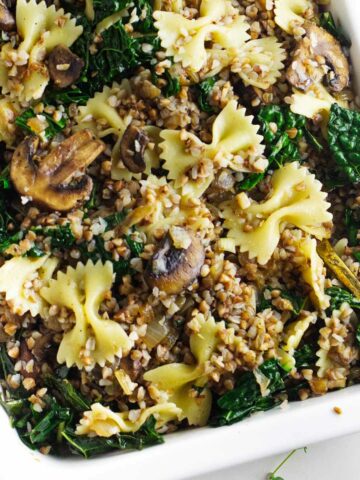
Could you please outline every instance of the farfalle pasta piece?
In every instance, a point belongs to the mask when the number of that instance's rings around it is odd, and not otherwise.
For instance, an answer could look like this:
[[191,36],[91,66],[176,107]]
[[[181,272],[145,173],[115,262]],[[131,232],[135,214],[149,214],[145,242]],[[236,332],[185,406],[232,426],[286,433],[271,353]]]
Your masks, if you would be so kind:
[[298,347],[305,333],[311,325],[316,323],[318,317],[312,313],[303,318],[299,319],[293,322],[285,328],[283,337],[282,341],[284,344],[282,348],[292,356],[294,352]]
[[304,256],[306,263],[301,268],[302,276],[304,280],[312,289],[311,298],[315,305],[321,310],[326,310],[329,306],[329,297],[325,292],[326,270],[324,266],[324,263],[317,252],[317,243],[315,239],[308,238],[300,240],[298,248]]
[[281,75],[281,71],[284,67],[283,61],[286,59],[286,53],[282,45],[278,42],[276,37],[268,37],[249,41],[239,50],[238,55],[231,66],[231,70],[239,75],[246,85],[251,85],[263,89],[267,89],[276,82],[277,78]]
[[[101,138],[113,133],[121,137],[131,121],[130,115],[124,118],[120,116],[116,108],[116,97],[131,94],[130,82],[126,79],[119,84],[113,83],[112,87],[105,86],[102,92],[95,93],[94,97],[90,98],[85,106],[79,108],[79,113],[75,120],[81,129],[86,128],[90,128]],[[113,99],[115,103],[111,103]]]
[[[250,258],[257,258],[258,262],[263,265],[268,262],[277,246],[280,238],[280,233],[285,226],[293,225],[319,239],[327,238],[330,233],[328,223],[332,221],[332,214],[328,212],[330,205],[326,200],[327,194],[321,191],[322,185],[307,169],[294,162],[285,165],[275,172],[272,178],[272,189],[267,200],[261,203],[253,202],[248,208],[243,209],[237,198],[223,205],[224,226],[228,231],[228,239],[232,239],[232,247],[239,246],[241,252],[248,252]],[[227,239],[224,246],[228,249],[230,243]],[[248,225],[252,227],[250,232]]]
[[314,84],[304,93],[296,90],[292,96],[291,111],[311,119],[316,119],[317,116],[321,115],[322,119],[321,123],[325,128],[328,123],[330,113],[331,105],[337,103],[341,106],[346,108],[349,103],[343,100],[339,100],[332,96],[322,84]]
[[[52,276],[58,264],[58,259],[46,256],[35,259],[27,257],[13,257],[12,259],[5,261],[4,265],[0,268],[0,292],[5,293],[5,298],[12,312],[16,314],[23,315],[28,312],[34,317],[42,313],[46,304],[39,293],[39,287],[48,283]],[[32,282],[36,281],[36,286]]]
[[[136,420],[130,419],[129,411],[117,413],[99,403],[91,404],[91,411],[85,411],[82,418],[77,426],[76,431],[76,435],[83,435],[96,436],[108,438],[119,433],[128,433],[138,431],[150,416],[154,416],[156,420],[156,429],[160,428],[169,422],[180,420],[182,411],[173,403],[165,402],[142,410],[138,410]],[[132,414],[132,418],[134,418],[134,410],[131,410]]]
[[305,19],[304,15],[308,10],[313,8],[311,0],[275,0],[275,20],[276,24],[282,28],[286,32],[290,34],[294,34],[294,28],[300,26],[304,23]]
[[[13,96],[26,101],[38,99],[42,96],[50,78],[47,67],[44,62],[46,55],[52,51],[54,47],[60,44],[70,47],[82,33],[83,27],[76,24],[76,20],[69,14],[65,14],[63,9],[56,10],[54,5],[48,7],[44,1],[38,3],[34,0],[18,0],[16,4],[16,23],[21,42],[18,48],[14,49],[11,43],[5,44],[2,48],[0,58],[0,83],[3,93],[9,93]],[[16,58],[16,64],[13,65],[13,58]]]
[[[199,326],[197,333],[192,333],[190,337],[190,349],[196,361],[196,364],[190,365],[179,363],[167,364],[149,371],[144,374],[144,379],[154,384],[161,390],[169,393],[169,401],[174,402],[182,411],[182,418],[187,418],[190,425],[205,425],[210,414],[212,400],[211,391],[205,386],[208,379],[206,371],[206,364],[210,359],[216,348],[219,342],[218,334],[224,327],[224,322],[216,323],[212,316],[205,318],[203,314],[199,314],[195,317]],[[193,385],[204,388],[199,397],[195,398],[191,395]]]
[[187,19],[178,13],[158,11],[154,12],[155,23],[162,46],[166,51],[166,55],[173,57],[175,62],[180,62],[184,68],[189,67],[192,71],[197,72],[201,70],[207,62],[208,56],[208,52],[206,46],[206,41],[211,41],[225,49],[235,49],[239,48],[250,38],[247,32],[249,28],[244,16],[240,16],[229,0],[202,0],[200,8],[200,18],[193,20]]
[[16,130],[15,121],[16,117],[20,112],[21,109],[19,104],[17,101],[6,98],[2,98],[0,101],[0,141],[5,142],[8,147],[12,145],[15,139],[15,128]]
[[[111,262],[101,263],[100,261],[94,265],[90,260],[86,265],[78,262],[76,269],[68,267],[66,273],[59,272],[56,279],[51,280],[48,286],[41,289],[40,294],[49,304],[65,307],[72,311],[75,316],[75,327],[64,335],[58,351],[57,358],[58,363],[65,363],[69,367],[76,364],[79,368],[96,364],[103,366],[106,361],[113,361],[115,356],[125,354],[130,350],[132,343],[123,329],[118,323],[101,317],[99,313],[99,307],[113,283],[113,268]],[[84,356],[88,339],[94,339],[94,346],[88,357]]]
[[141,187],[140,191],[142,198],[140,204],[130,212],[128,216],[122,224],[125,231],[136,225],[139,230],[145,232],[150,239],[160,236],[169,230],[170,226],[180,226],[187,227],[203,236],[210,233],[213,229],[212,216],[210,212],[204,203],[200,201],[195,204],[190,198],[180,196],[174,186],[173,182],[168,182],[165,177],[158,178],[154,175],[149,175],[147,179],[140,181]]
[[[163,141],[160,145],[161,153],[160,157],[165,160],[164,167],[169,171],[168,178],[172,179],[176,188],[181,188],[183,195],[199,198],[214,178],[215,171],[227,167],[240,172],[256,170],[249,160],[249,156],[256,159],[263,153],[262,137],[257,133],[260,127],[252,124],[253,116],[246,116],[245,108],[238,108],[236,100],[231,100],[218,116],[213,124],[212,133],[213,138],[211,144],[206,144],[193,134],[184,131],[172,130],[163,130],[160,135]],[[197,178],[193,179],[195,169]]]

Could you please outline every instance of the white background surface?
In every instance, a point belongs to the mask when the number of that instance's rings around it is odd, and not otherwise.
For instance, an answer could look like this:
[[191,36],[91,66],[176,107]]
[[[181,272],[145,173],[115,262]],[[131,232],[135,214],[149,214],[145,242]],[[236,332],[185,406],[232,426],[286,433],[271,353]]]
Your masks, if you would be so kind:
[[[277,474],[285,480],[360,480],[360,474],[359,462],[360,452],[360,433],[353,435],[308,446],[306,454],[303,450],[298,450]],[[192,480],[266,480],[268,473],[274,470],[279,463],[287,456],[285,454],[259,460],[255,462],[204,475],[193,477]]]

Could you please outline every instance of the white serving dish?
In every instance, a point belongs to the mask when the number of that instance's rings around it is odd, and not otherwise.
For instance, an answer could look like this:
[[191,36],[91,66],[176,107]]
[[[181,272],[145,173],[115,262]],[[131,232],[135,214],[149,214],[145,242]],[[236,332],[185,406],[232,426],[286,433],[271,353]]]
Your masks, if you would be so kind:
[[[278,409],[257,415],[233,426],[213,429],[207,428],[180,432],[167,436],[165,444],[138,452],[108,454],[86,461],[81,458],[59,459],[33,452],[20,442],[15,431],[11,429],[5,412],[0,408],[0,480],[7,480],[11,478],[26,478],[26,480],[59,480],[81,478],[87,480],[97,480],[107,478],[123,478],[151,480],[178,480],[192,477],[196,475],[250,461],[328,439],[345,435],[360,431],[360,385],[342,391],[331,393],[323,397],[290,404],[284,409]],[[355,72],[359,73],[355,81],[360,93],[360,0],[332,0],[331,9],[352,40],[353,44],[351,53]],[[334,406],[340,407],[343,411],[342,415],[335,414],[333,410]]]

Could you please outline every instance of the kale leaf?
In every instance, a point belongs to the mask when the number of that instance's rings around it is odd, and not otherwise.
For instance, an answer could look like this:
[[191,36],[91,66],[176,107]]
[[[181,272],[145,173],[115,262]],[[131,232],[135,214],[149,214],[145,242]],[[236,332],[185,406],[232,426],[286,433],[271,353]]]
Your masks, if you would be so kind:
[[212,107],[209,102],[209,96],[213,89],[217,79],[216,77],[209,77],[198,84],[195,88],[197,96],[197,101],[199,106],[201,110],[208,113],[212,113],[216,110]]
[[84,92],[78,87],[71,87],[67,89],[58,90],[52,89],[47,90],[45,99],[45,103],[50,105],[59,104],[67,106],[73,103],[82,106],[86,104],[90,97],[90,95]]
[[139,257],[142,252],[143,252],[144,248],[144,244],[141,242],[132,239],[130,235],[126,235],[125,238],[127,244],[131,252],[134,257]]
[[[300,160],[300,154],[298,144],[303,137],[318,151],[322,151],[323,147],[316,137],[312,134],[306,126],[306,117],[295,114],[286,106],[268,105],[260,109],[257,117],[261,127],[261,134],[263,135],[266,146],[266,153],[269,163],[268,169],[280,168],[284,163]],[[237,183],[236,187],[238,191],[247,191],[253,189],[258,183],[264,179],[266,172],[264,173],[255,173],[247,175],[245,179]]]
[[[60,120],[56,120],[49,114],[45,112],[40,113],[46,120],[48,126],[45,130],[45,136],[47,140],[51,140],[54,136],[63,130],[66,126],[67,121],[66,116],[63,115]],[[36,112],[31,108],[29,108],[20,115],[15,119],[15,124],[19,127],[23,129],[26,133],[35,134],[36,136],[36,132],[32,130],[28,123],[29,120],[36,117]]]
[[71,383],[64,379],[59,379],[52,375],[48,374],[45,378],[45,384],[54,391],[55,390],[57,395],[61,399],[63,404],[71,408],[77,412],[82,412],[86,410],[90,409],[91,405],[81,394],[77,392]]
[[13,198],[14,190],[11,183],[9,166],[7,166],[0,172],[0,253],[4,253],[7,248],[11,245],[17,243],[22,239],[24,234],[21,230],[16,231],[16,223],[12,212],[13,204]]
[[[266,153],[269,163],[269,168],[279,168],[285,163],[300,160],[300,154],[298,144],[299,140],[304,137],[306,130],[306,117],[295,114],[287,106],[269,105],[261,108],[257,116],[266,147]],[[257,174],[250,174],[242,181],[237,183],[236,187],[238,191],[250,190],[256,186],[264,177],[264,172]]]
[[355,111],[340,107],[338,104],[334,103],[331,107],[328,129],[328,141],[329,147],[337,165],[339,173],[345,177],[349,181],[353,183],[360,182],[360,113]]
[[316,351],[317,350],[316,345],[306,344],[304,346],[294,352],[294,356],[296,367],[297,369],[305,367],[309,367],[315,364],[317,360]]
[[344,32],[340,26],[336,26],[336,24],[331,12],[324,12],[320,14],[320,26],[325,29],[339,41],[343,46],[347,47],[351,47],[351,41]]
[[356,246],[360,243],[357,237],[360,226],[360,209],[354,210],[349,208],[345,208],[345,216],[344,221],[347,232],[347,236],[349,241],[349,246]]
[[96,27],[101,20],[133,4],[130,0],[94,0],[95,21],[91,22],[82,14],[78,13],[78,23],[83,26],[83,33],[72,47],[72,51],[83,59],[85,63],[82,75],[76,86],[83,95],[91,96],[96,92],[101,90],[106,85],[110,85],[115,79],[119,80],[130,75],[135,69],[141,66],[150,67],[156,52],[160,47],[160,42],[155,32],[152,15],[153,11],[150,2],[146,0],[139,0],[135,6],[139,20],[133,23],[134,33],[128,33],[123,25],[129,20],[129,16],[124,16],[117,22],[100,33],[101,41],[97,43],[97,50],[93,53],[90,48],[93,42]]
[[175,96],[179,93],[181,88],[179,78],[171,76],[168,70],[166,70],[164,75],[167,82],[167,83],[163,90],[163,93],[165,97]]
[[44,235],[46,237],[50,237],[51,240],[50,245],[52,249],[56,249],[62,251],[70,249],[75,243],[75,238],[73,234],[69,223],[65,224],[54,227],[37,227],[33,228],[33,231],[38,234]]
[[253,373],[248,371],[241,376],[233,390],[226,393],[218,398],[215,413],[209,422],[213,426],[217,426],[228,425],[240,421],[254,413],[260,411],[266,411],[280,404],[281,400],[277,398],[277,394],[285,391],[285,384],[283,380],[283,372],[278,362],[274,359],[265,361],[259,368],[260,372],[270,380],[268,385],[269,395],[264,397],[261,394],[260,388]]
[[66,440],[69,445],[72,452],[83,456],[87,458],[113,450],[122,450],[135,449],[139,450],[146,447],[164,443],[164,439],[162,435],[155,431],[156,420],[152,415],[136,433],[126,433],[115,435],[109,438],[78,436],[70,429],[66,429],[61,433],[63,438]]
[[326,294],[330,296],[330,306],[331,310],[338,309],[341,307],[342,303],[348,303],[351,308],[360,309],[360,300],[356,298],[353,294],[346,290],[342,288],[334,286],[326,289]]

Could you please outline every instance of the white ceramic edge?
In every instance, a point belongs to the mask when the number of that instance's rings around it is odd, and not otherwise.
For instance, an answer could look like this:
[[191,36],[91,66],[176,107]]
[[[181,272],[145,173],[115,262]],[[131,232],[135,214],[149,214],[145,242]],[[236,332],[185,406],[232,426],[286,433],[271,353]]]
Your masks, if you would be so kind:
[[[138,452],[108,455],[86,461],[79,459],[58,459],[33,452],[21,444],[14,430],[10,428],[6,414],[0,411],[0,480],[7,480],[12,472],[16,478],[25,478],[29,480],[61,480],[79,477],[89,480],[99,480],[99,478],[123,478],[125,475],[133,480],[141,479],[152,480],[180,480],[211,471],[255,460],[259,458],[283,452],[295,448],[360,431],[360,385],[351,388],[329,394],[325,396],[291,404],[284,410],[275,410],[255,416],[233,426],[214,429],[208,428],[181,432],[167,436],[165,444]],[[360,4],[359,0],[332,0],[331,8],[352,40],[353,44],[351,52],[355,71],[359,72],[355,80],[360,93]],[[333,411],[333,406],[338,406],[343,410],[343,415],[336,415]]]

